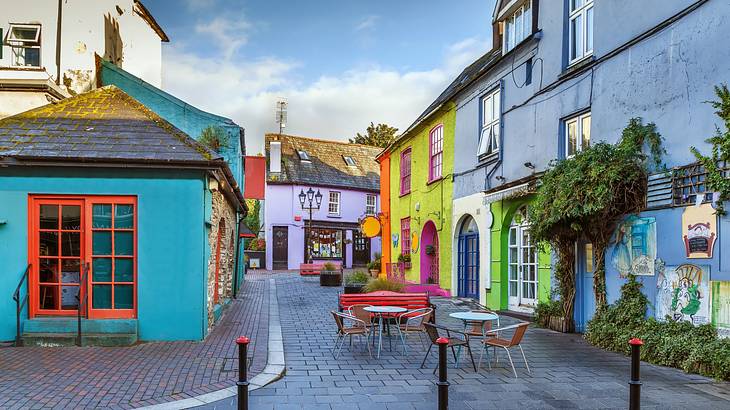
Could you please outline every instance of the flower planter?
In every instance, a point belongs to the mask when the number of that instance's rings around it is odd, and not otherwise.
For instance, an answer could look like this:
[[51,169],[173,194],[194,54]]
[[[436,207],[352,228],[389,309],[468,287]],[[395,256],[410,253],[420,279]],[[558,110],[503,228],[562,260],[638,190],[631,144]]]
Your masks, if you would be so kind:
[[564,333],[571,333],[570,325],[569,321],[566,321],[564,317],[556,316],[550,316],[547,322],[547,326],[549,329]]
[[364,288],[366,284],[358,283],[354,283],[352,284],[348,284],[344,286],[344,293],[347,294],[357,294],[364,293]]
[[380,271],[381,270],[374,269],[369,270],[371,277],[375,278],[379,275]]
[[320,286],[342,286],[342,271],[330,271],[322,270],[320,273]]

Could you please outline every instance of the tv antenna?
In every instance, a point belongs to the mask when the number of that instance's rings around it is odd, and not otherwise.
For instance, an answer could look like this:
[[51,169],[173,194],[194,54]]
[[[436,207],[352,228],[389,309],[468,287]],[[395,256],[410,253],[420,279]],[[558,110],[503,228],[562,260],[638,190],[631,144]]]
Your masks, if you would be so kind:
[[279,126],[279,134],[282,134],[285,127],[286,127],[287,117],[287,106],[288,104],[285,98],[280,98],[276,103],[276,108],[275,117],[276,122]]

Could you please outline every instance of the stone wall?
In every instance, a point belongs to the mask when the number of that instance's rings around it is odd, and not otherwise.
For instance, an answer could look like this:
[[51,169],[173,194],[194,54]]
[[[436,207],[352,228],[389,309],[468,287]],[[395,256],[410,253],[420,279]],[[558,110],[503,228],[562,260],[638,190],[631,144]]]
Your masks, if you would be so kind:
[[208,281],[207,292],[208,324],[209,330],[215,321],[214,312],[215,303],[214,298],[215,289],[216,255],[217,238],[221,223],[225,224],[224,233],[221,237],[221,242],[219,268],[219,280],[218,287],[219,303],[232,297],[233,276],[235,255],[236,212],[220,191],[212,191],[212,200],[211,226],[208,232],[208,242],[210,253],[208,264]]

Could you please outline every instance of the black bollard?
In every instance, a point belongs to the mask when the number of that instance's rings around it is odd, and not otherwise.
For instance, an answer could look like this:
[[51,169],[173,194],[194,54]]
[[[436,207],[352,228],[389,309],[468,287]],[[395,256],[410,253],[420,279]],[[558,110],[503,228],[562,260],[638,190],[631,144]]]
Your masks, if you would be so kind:
[[441,337],[436,340],[439,347],[439,381],[437,382],[438,390],[438,410],[448,410],[448,391],[449,383],[447,380],[447,356],[448,338]]
[[237,383],[238,407],[239,410],[248,410],[248,391],[249,383],[247,380],[247,348],[250,341],[249,337],[242,336],[236,340],[239,350],[239,379]]
[[629,383],[630,390],[629,405],[629,410],[639,410],[641,406],[640,405],[641,385],[640,378],[640,348],[643,344],[642,339],[634,338],[629,341],[631,348],[631,379]]

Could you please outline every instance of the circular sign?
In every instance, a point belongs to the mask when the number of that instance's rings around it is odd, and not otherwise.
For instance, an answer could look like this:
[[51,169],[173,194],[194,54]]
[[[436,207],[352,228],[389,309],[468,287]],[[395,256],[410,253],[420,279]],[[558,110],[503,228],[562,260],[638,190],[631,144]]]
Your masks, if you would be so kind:
[[366,216],[361,222],[361,228],[364,236],[371,238],[378,236],[380,234],[381,228],[380,220],[374,216]]

